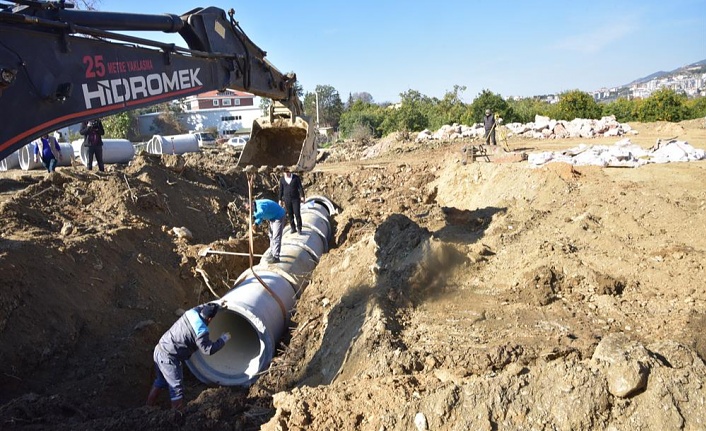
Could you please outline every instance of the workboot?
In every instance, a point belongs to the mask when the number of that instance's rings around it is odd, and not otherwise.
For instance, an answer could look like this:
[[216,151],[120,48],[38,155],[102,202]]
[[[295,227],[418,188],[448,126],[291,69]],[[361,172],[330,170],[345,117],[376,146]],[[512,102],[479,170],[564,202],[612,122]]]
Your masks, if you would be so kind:
[[154,386],[153,385],[148,395],[146,403],[147,406],[154,406],[156,403],[157,398],[161,390],[161,389]]
[[171,401],[171,405],[172,409],[183,413],[184,409],[184,400],[185,399],[181,398],[180,399]]

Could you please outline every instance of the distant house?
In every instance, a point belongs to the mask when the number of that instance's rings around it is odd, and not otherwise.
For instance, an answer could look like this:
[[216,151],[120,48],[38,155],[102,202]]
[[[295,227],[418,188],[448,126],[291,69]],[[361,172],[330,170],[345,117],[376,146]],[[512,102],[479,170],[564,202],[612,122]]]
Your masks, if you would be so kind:
[[188,111],[201,111],[215,109],[238,107],[250,107],[254,106],[254,100],[255,96],[252,94],[228,89],[224,91],[211,91],[188,97],[184,99],[183,103]]
[[[178,114],[179,122],[190,131],[199,131],[214,128],[218,131],[219,137],[228,137],[245,134],[249,134],[254,120],[262,115],[259,106],[259,97],[249,93],[228,89],[224,91],[211,91],[188,97],[183,100],[181,104],[185,111]],[[159,114],[143,114],[138,119],[140,133],[145,136],[156,134],[152,123]]]

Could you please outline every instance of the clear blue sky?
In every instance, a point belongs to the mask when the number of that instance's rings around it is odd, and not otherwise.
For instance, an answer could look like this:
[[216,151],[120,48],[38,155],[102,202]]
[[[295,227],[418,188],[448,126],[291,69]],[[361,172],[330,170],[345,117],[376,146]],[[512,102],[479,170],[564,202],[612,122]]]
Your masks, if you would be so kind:
[[[668,71],[706,58],[706,0],[487,1],[358,0],[354,1],[320,0],[281,1],[229,0],[176,0],[170,1],[100,0],[100,10],[155,14],[164,13],[182,14],[196,7],[216,6],[226,10],[232,7],[242,28],[255,43],[268,53],[268,60],[282,72],[295,71],[305,92],[313,91],[316,85],[332,85],[345,101],[351,92],[369,92],[376,102],[397,102],[400,94],[411,89],[428,96],[440,98],[455,85],[467,86],[462,98],[469,103],[483,90],[487,89],[504,97],[547,94],[576,89],[587,91],[625,84],[658,71]],[[160,40],[186,46],[179,36],[157,33]]]

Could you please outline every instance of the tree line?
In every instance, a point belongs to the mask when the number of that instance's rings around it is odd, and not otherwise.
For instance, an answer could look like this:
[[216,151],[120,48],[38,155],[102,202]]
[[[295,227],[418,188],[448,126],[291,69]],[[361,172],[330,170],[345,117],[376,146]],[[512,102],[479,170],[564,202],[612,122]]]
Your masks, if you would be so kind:
[[[393,132],[418,132],[426,129],[437,130],[443,125],[456,123],[469,125],[482,122],[485,110],[490,109],[508,123],[514,122],[525,123],[534,122],[536,114],[554,119],[570,121],[577,118],[596,119],[613,114],[618,122],[642,122],[665,121],[673,122],[706,117],[706,97],[689,98],[670,89],[660,89],[644,99],[629,99],[621,98],[609,103],[598,103],[590,94],[575,89],[560,94],[557,103],[550,103],[539,97],[506,100],[498,94],[486,89],[482,90],[471,103],[464,103],[460,97],[466,87],[457,85],[440,99],[424,95],[413,89],[400,94],[400,102],[396,104],[376,104],[368,93],[353,93],[344,105],[333,86],[316,86],[319,97],[318,115],[320,126],[328,126],[338,130],[341,137],[362,139],[383,137]],[[315,117],[314,93],[307,93],[304,98],[304,107],[307,115]]]

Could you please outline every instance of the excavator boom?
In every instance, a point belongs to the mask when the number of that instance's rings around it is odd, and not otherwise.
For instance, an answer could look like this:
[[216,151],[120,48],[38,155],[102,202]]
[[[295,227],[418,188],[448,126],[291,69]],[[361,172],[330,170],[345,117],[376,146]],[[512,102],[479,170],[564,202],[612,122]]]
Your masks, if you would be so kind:
[[[168,14],[160,15],[74,10],[65,2],[22,1],[10,3],[0,0],[0,115],[2,119],[0,130],[0,159],[47,132],[87,120],[214,90],[236,89],[272,99],[280,109],[272,110],[267,118],[257,120],[244,154],[248,153],[247,165],[259,168],[279,165],[302,171],[314,168],[316,151],[311,120],[303,116],[302,104],[295,92],[296,75],[282,73],[265,59],[266,54],[247,37],[233,17],[233,10],[227,16],[223,10],[212,7],[195,9],[180,16]],[[118,33],[114,31],[148,31],[179,32],[188,48]]]

